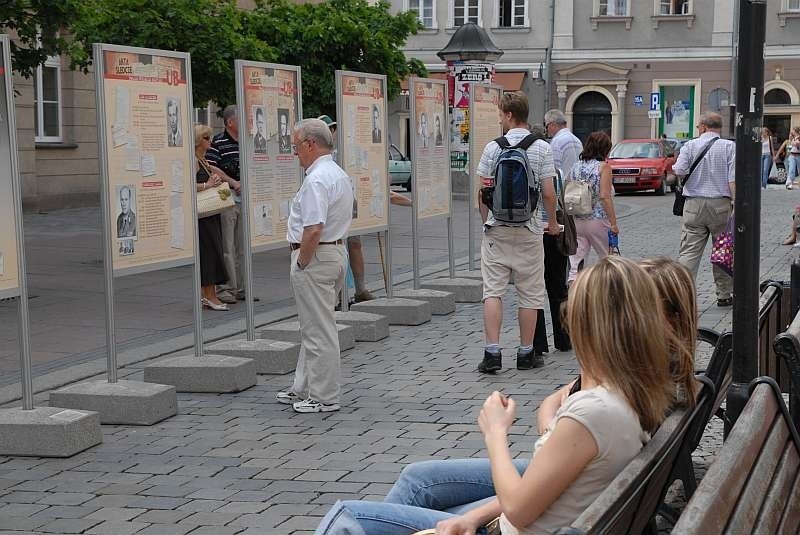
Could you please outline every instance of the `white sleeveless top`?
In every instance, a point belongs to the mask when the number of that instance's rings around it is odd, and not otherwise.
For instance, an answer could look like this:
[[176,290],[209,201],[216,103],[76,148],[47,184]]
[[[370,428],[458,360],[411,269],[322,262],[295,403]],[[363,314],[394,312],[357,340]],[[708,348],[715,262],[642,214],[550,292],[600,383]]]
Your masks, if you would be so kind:
[[502,514],[500,519],[501,533],[505,535],[550,535],[560,528],[569,526],[597,497],[638,453],[650,437],[642,428],[637,415],[622,396],[602,386],[598,386],[589,390],[577,392],[567,398],[548,427],[548,431],[537,440],[534,450],[534,458],[543,444],[548,440],[559,419],[570,418],[583,425],[591,434],[596,442],[599,451],[569,488],[531,525],[525,528],[516,528]]

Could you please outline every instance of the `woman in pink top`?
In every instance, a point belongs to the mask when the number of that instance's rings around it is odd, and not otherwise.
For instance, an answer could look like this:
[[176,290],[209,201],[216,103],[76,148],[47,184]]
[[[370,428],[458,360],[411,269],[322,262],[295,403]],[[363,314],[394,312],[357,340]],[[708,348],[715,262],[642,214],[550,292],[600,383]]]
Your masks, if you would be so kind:
[[498,517],[502,535],[545,535],[571,523],[589,506],[631,460],[664,418],[675,393],[668,366],[672,335],[662,311],[658,290],[649,275],[632,260],[610,255],[580,274],[571,289],[565,317],[582,372],[582,390],[567,398],[535,444],[532,460],[513,459],[509,446],[509,431],[516,417],[516,401],[495,391],[485,402],[478,418],[490,459],[431,461],[408,465],[383,502],[337,501],[316,530],[316,535],[408,535],[422,529],[434,528],[440,535],[471,535],[485,533],[484,524]]

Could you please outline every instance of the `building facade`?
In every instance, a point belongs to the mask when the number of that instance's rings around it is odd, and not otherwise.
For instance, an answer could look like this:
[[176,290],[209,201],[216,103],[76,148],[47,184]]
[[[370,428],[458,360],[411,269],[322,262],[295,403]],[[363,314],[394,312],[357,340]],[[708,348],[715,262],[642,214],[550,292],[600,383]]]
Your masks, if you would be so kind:
[[[723,114],[725,132],[730,132],[730,105],[735,102],[734,70],[736,23],[738,17],[735,0],[450,0],[394,0],[393,8],[417,10],[426,29],[408,41],[406,53],[423,61],[435,77],[446,66],[434,54],[446,44],[455,27],[469,21],[481,24],[504,54],[497,63],[498,81],[507,90],[523,89],[531,100],[531,122],[539,122],[545,108],[558,107],[566,113],[570,127],[582,138],[596,130],[606,130],[615,142],[625,138],[674,137],[695,137],[697,116],[706,109]],[[785,138],[791,126],[800,126],[800,0],[776,0],[768,2],[765,60],[765,123],[779,138]],[[651,94],[656,93],[662,118],[649,118]],[[521,88],[503,77],[503,73],[523,72]],[[541,63],[544,90],[536,83]]]

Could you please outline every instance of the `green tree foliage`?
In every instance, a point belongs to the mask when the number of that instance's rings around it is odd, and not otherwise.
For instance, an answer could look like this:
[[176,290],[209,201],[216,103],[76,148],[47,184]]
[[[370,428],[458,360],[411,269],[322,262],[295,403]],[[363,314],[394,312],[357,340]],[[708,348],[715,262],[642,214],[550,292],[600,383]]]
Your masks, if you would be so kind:
[[91,44],[95,42],[169,50],[184,51],[191,53],[193,93],[195,104],[200,105],[209,100],[224,104],[235,101],[234,59],[250,59],[260,61],[275,61],[275,51],[266,43],[255,36],[251,30],[249,19],[252,13],[238,8],[235,0],[83,0],[81,17],[70,28],[75,40],[84,44],[83,54],[74,58],[79,65],[91,55]]
[[302,72],[304,116],[312,117],[325,113],[335,117],[335,70],[339,69],[386,75],[388,95],[390,99],[399,93],[401,80],[411,74],[424,75],[426,71],[422,63],[415,59],[408,60],[401,49],[410,34],[416,34],[421,26],[415,13],[406,12],[393,15],[389,13],[390,4],[386,0],[370,6],[365,0],[331,0],[317,4],[294,4],[284,0],[260,0],[251,18],[253,32],[277,51],[278,62],[301,66]]
[[15,38],[11,43],[12,61],[14,69],[25,77],[30,77],[37,66],[43,63],[50,56],[64,54],[81,55],[80,47],[59,33],[64,25],[70,25],[80,18],[82,4],[81,0],[0,0],[0,31],[9,32]]

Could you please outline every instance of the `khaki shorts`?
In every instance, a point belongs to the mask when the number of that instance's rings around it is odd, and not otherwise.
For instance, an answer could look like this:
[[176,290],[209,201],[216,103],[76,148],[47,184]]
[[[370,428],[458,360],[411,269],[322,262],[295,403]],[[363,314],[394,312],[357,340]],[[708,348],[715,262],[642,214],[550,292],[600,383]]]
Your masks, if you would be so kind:
[[483,281],[483,299],[504,297],[512,272],[514,276],[514,284],[517,291],[519,308],[534,309],[543,309],[545,301],[544,264],[543,235],[533,233],[525,227],[516,227],[501,226],[488,228],[484,233],[481,246],[481,269]]

